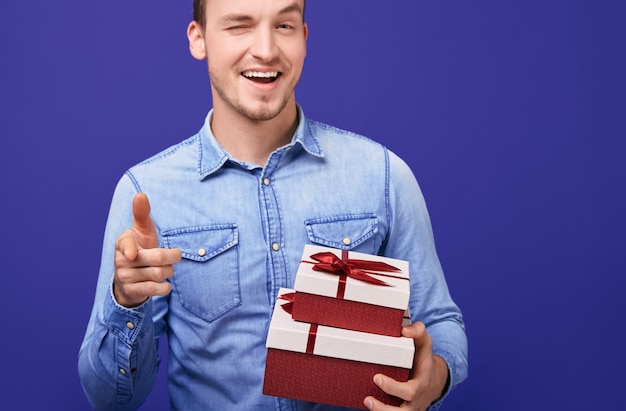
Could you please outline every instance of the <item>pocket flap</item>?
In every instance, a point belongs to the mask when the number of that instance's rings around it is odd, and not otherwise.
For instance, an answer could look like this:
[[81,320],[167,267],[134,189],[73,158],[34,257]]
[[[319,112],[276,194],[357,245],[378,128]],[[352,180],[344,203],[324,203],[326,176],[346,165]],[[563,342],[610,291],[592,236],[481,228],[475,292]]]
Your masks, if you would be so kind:
[[377,233],[378,229],[377,217],[373,214],[361,214],[357,215],[343,215],[314,219],[305,221],[308,237],[311,242],[339,249],[352,249]]
[[164,243],[167,248],[180,248],[182,257],[188,259],[200,262],[206,261],[232,247],[238,243],[238,237],[237,226],[234,224],[224,224],[220,225],[195,227],[170,230],[163,232]]

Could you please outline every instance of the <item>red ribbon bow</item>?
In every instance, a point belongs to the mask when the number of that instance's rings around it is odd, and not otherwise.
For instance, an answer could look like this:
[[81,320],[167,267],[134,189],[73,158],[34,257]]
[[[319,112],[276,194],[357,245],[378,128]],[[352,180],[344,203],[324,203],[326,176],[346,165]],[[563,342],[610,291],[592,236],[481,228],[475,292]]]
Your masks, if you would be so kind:
[[290,315],[292,315],[293,308],[293,304],[295,300],[295,296],[296,294],[297,293],[293,292],[291,293],[287,293],[283,294],[278,297],[279,299],[287,301],[287,303],[282,304],[281,307]]
[[316,261],[311,269],[317,271],[321,271],[338,275],[340,276],[339,284],[337,294],[337,298],[343,298],[345,291],[345,285],[347,277],[379,286],[389,286],[391,285],[372,276],[362,270],[367,270],[387,272],[400,272],[398,268],[383,262],[355,259],[348,259],[348,250],[342,250],[342,259],[338,258],[333,252],[322,252],[311,255],[310,258]]
[[384,286],[390,286],[390,284],[371,276],[363,270],[367,270],[387,272],[399,272],[400,269],[383,262],[347,258],[347,251],[342,251],[342,259],[338,258],[333,252],[322,252],[311,255],[312,260],[319,261],[311,268],[316,271],[322,271],[340,275],[344,274],[349,277],[372,284]]

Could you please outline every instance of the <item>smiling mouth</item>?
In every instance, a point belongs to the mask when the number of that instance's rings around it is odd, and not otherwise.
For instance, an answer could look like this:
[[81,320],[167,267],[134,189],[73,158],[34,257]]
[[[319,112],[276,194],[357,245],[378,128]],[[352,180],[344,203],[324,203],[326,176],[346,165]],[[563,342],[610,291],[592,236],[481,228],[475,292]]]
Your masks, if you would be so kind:
[[244,77],[254,82],[264,84],[272,83],[277,80],[281,73],[277,72],[267,72],[251,71],[247,71],[242,73]]

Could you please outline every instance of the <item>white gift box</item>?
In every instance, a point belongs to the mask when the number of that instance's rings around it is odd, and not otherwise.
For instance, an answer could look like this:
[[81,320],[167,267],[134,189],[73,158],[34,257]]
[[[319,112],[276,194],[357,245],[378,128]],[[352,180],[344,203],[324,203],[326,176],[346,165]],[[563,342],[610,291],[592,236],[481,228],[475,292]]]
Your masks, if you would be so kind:
[[[371,333],[396,336],[400,336],[403,316],[408,307],[410,291],[408,261],[308,244],[304,248],[303,256],[296,275],[294,287],[298,296],[294,303],[293,316],[296,320],[333,326]],[[319,254],[323,254],[323,262],[319,261]],[[376,267],[382,265],[387,267]]]
[[268,351],[263,394],[301,400],[364,409],[363,402],[366,396],[371,395],[386,403],[398,405],[402,400],[384,393],[372,381],[374,374],[381,373],[400,381],[406,381],[413,364],[414,348],[414,340],[404,337],[396,337],[362,332],[296,321],[289,313],[292,302],[282,298],[298,298],[296,293],[289,289],[281,289],[272,317],[266,344]]

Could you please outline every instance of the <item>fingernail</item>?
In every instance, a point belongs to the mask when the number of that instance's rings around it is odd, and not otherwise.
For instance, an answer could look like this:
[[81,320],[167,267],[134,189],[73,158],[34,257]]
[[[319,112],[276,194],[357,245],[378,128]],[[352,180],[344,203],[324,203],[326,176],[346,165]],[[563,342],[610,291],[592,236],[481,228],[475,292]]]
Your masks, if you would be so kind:
[[382,379],[379,375],[375,375],[374,379],[374,383],[378,386],[382,385],[383,382]]
[[370,398],[366,398],[364,401],[364,405],[365,405],[367,409],[371,409],[372,405],[373,407],[373,402]]

